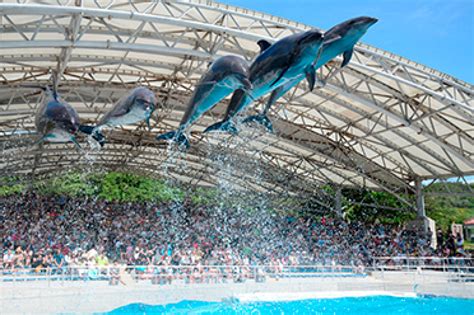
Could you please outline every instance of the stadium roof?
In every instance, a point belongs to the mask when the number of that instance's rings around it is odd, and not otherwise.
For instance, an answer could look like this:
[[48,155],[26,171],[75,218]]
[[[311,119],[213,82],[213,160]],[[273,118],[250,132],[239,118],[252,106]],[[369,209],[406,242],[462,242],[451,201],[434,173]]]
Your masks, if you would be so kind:
[[[255,126],[244,127],[238,138],[220,134],[203,135],[199,132],[223,115],[228,98],[192,127],[192,147],[186,154],[169,150],[167,146],[154,140],[156,134],[176,128],[184,111],[194,85],[207,68],[208,62],[221,55],[234,54],[252,60],[259,51],[257,40],[264,39],[274,41],[287,35],[311,28],[306,25],[262,13],[207,1],[26,1],[0,2],[0,108],[1,176],[19,174],[49,176],[69,168],[95,166],[113,169],[130,169],[141,172],[173,176],[200,185],[214,185],[227,176],[235,185],[267,190],[312,191],[322,183],[381,189],[395,194],[415,192],[414,180],[474,175],[474,89],[472,85],[435,70],[374,47],[359,44],[348,67],[338,71],[341,60],[336,59],[319,70],[318,75],[328,80],[326,85],[310,93],[304,81],[275,105],[270,116],[276,131],[273,135]],[[46,144],[41,148],[33,146],[34,116],[42,96],[32,89],[20,86],[26,83],[50,84],[53,71],[58,73],[59,92],[78,112],[82,120],[92,124],[126,91],[138,85],[147,85],[157,93],[160,107],[155,113],[152,132],[148,132],[144,125],[128,126],[111,131],[105,148],[99,152],[80,152],[71,144]],[[250,111],[260,110],[263,103],[259,101]]]

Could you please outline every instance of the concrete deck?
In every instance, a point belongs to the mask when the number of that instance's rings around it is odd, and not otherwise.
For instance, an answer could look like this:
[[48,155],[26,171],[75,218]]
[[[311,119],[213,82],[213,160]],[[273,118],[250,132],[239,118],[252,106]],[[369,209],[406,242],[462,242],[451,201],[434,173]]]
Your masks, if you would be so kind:
[[341,296],[376,295],[383,293],[407,296],[413,296],[417,294],[424,294],[470,298],[474,298],[474,283],[452,282],[452,276],[447,273],[435,272],[425,272],[421,274],[397,272],[375,273],[366,277],[303,278],[269,279],[264,283],[257,283],[250,281],[243,283],[203,284],[192,284],[176,283],[169,285],[152,285],[149,281],[129,282],[125,285],[110,286],[104,281],[83,282],[79,281],[51,282],[44,281],[28,282],[6,282],[0,283],[0,314],[33,314],[105,312],[130,303],[163,304],[174,303],[185,300],[219,301],[232,297],[248,301],[253,295],[257,301],[262,297],[280,299],[287,297],[297,298],[297,293],[301,293],[301,297],[319,297],[324,298]]

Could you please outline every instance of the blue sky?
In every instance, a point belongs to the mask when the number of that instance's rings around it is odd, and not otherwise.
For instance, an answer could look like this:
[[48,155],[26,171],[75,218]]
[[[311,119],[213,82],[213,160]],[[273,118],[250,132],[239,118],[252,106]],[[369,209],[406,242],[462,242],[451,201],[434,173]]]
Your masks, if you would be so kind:
[[259,11],[301,22],[310,25],[326,29],[349,18],[364,15],[372,16],[378,18],[379,22],[372,27],[364,37],[362,41],[397,54],[454,76],[474,85],[474,0],[302,0],[217,0],[225,3]]

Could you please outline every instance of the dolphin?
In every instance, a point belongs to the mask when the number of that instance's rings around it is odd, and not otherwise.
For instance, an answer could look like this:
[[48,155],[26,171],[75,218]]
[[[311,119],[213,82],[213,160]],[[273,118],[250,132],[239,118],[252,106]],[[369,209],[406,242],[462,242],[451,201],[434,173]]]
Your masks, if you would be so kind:
[[[353,53],[354,46],[373,24],[379,20],[371,17],[357,17],[338,24],[324,33],[324,42],[319,56],[317,56],[313,66],[313,71],[315,71],[338,55],[343,54],[343,60],[340,68],[345,67],[349,62]],[[268,100],[262,113],[247,118],[242,122],[246,123],[255,121],[265,126],[271,132],[273,132],[273,128],[267,114],[272,105],[282,96],[293,87],[305,78],[305,74],[300,76],[274,90]]]
[[174,141],[189,148],[189,141],[185,133],[186,129],[220,101],[228,95],[237,89],[249,90],[252,86],[248,78],[249,72],[249,65],[243,58],[229,55],[218,58],[210,65],[208,70],[202,77],[200,81],[195,88],[184,115],[177,130],[165,133],[157,136],[157,140],[169,140]]
[[259,41],[258,43],[262,51],[257,57],[250,67],[249,79],[254,87],[247,93],[240,89],[234,92],[224,118],[222,121],[208,127],[204,132],[219,130],[234,133],[238,133],[232,119],[254,100],[274,90],[292,80],[301,73],[308,73],[308,80],[310,81],[315,77],[311,75],[312,70],[308,68],[314,62],[314,57],[318,52],[323,42],[323,34],[316,29],[288,36],[278,41],[272,45],[265,41]]
[[149,130],[150,128],[150,118],[156,107],[156,99],[154,93],[146,87],[137,87],[129,93],[118,100],[116,104],[103,116],[95,126],[83,125],[79,127],[81,132],[88,134],[102,146],[105,144],[105,138],[101,132],[104,127],[115,127],[121,125],[133,124],[140,121],[145,120]]
[[39,87],[45,92],[45,96],[36,114],[35,121],[36,129],[40,136],[40,137],[36,142],[36,144],[43,142],[73,142],[79,149],[81,148],[76,139],[76,134],[79,129],[80,120],[76,110],[59,96],[54,88],[46,87]]

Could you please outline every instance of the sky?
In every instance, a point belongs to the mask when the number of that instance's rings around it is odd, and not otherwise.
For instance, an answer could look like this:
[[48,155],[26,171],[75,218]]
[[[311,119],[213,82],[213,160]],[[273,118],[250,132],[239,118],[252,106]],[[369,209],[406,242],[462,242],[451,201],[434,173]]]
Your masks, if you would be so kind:
[[378,18],[379,22],[372,27],[363,38],[363,42],[391,52],[451,75],[474,85],[474,0],[217,0],[224,3],[271,14],[327,30],[334,25],[350,18],[364,15]]

